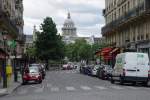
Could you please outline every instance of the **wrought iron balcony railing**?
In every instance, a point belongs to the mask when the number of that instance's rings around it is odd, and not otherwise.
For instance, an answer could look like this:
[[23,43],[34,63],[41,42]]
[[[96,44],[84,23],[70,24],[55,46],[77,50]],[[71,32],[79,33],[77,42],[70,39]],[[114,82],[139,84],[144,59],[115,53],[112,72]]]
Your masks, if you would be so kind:
[[6,28],[10,33],[14,33],[14,34],[18,35],[19,31],[14,20],[11,20],[7,15],[3,9],[3,7],[2,3],[3,5],[2,0],[0,0],[0,21],[5,23],[6,24]]
[[111,32],[116,29],[122,24],[125,22],[127,22],[137,18],[143,15],[148,14],[150,13],[150,1],[148,0],[146,0],[144,5],[144,3],[141,3],[141,4],[130,11],[126,13],[124,13],[124,15],[120,17],[116,20],[108,24],[102,28],[102,35],[104,35]]

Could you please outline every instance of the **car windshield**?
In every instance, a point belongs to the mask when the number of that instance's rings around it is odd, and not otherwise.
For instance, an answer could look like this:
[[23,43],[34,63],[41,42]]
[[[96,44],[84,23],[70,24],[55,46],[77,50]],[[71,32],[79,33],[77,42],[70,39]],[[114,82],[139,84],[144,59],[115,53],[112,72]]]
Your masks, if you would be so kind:
[[30,67],[29,69],[29,73],[38,73],[39,71],[40,70],[36,67]]
[[99,65],[97,65],[93,68],[97,69],[101,66]]

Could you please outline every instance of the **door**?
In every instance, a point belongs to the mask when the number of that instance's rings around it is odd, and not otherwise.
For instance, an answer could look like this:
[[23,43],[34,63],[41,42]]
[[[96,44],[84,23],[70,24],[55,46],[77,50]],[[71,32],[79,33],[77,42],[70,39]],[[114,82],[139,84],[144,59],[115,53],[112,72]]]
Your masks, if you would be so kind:
[[148,77],[148,73],[149,67],[148,62],[149,64],[148,55],[144,54],[137,54],[137,77]]
[[137,59],[135,58],[137,58],[136,54],[132,53],[127,53],[129,54],[126,54],[125,60],[124,64],[125,62],[125,69],[124,67],[126,75],[127,76],[136,77],[137,75],[137,61],[136,63]]

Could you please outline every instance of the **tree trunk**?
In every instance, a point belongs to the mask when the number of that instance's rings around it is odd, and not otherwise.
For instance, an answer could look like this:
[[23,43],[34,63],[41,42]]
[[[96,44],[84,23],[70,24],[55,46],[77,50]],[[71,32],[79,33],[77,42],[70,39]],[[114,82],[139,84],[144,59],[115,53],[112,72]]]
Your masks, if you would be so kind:
[[46,69],[49,70],[49,62],[48,61],[50,60],[46,59]]

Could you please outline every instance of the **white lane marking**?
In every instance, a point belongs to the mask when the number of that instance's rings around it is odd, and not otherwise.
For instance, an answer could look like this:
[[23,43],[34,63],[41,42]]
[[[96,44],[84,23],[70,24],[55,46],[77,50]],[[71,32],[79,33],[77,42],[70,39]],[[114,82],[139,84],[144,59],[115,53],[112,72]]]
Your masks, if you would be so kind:
[[36,93],[40,93],[44,91],[44,86],[41,88],[39,88],[35,90]]
[[26,94],[28,91],[24,89],[24,90],[19,91],[18,94],[21,95]]
[[0,94],[6,93],[7,91],[7,89],[0,89]]
[[87,86],[81,86],[80,88],[84,90],[91,90],[91,88]]
[[48,88],[52,87],[52,84],[49,84],[48,82],[47,86]]
[[74,91],[77,90],[73,87],[66,87],[66,90],[69,91]]
[[101,86],[100,86],[96,86],[94,87],[100,90],[104,90],[108,88]]
[[52,87],[51,90],[53,92],[58,92],[59,90],[59,88],[57,87]]
[[118,90],[125,89],[119,86],[112,86],[109,88],[118,89]]

